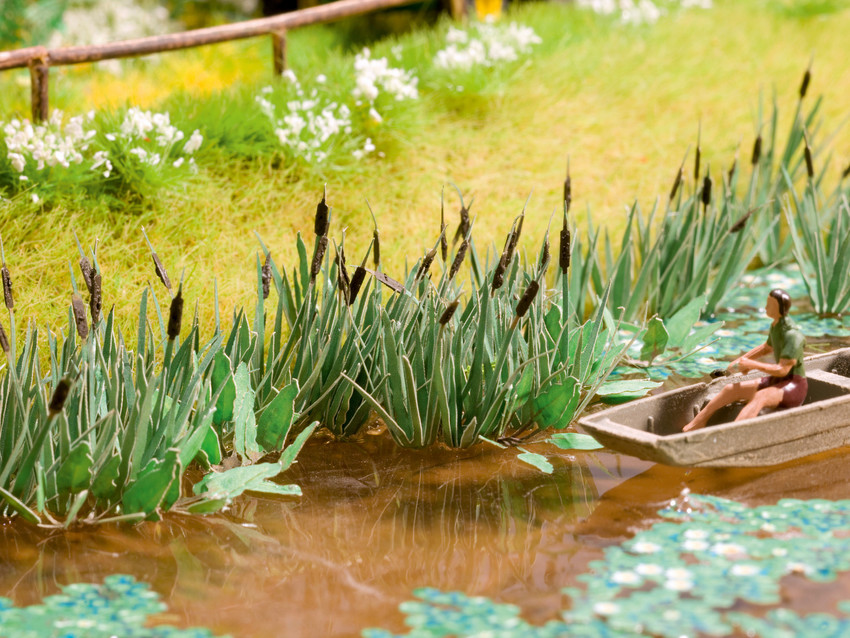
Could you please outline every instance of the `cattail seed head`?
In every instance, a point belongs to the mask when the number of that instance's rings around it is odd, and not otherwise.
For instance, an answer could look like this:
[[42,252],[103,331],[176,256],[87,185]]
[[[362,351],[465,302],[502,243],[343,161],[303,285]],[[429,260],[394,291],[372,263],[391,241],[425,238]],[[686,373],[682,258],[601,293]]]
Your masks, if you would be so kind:
[[12,310],[14,309],[14,302],[12,292],[12,284],[10,274],[5,264],[4,263],[0,271],[0,277],[2,277],[4,300],[7,309]]
[[270,285],[272,273],[270,257],[270,253],[267,253],[261,271],[262,293],[264,300],[268,298],[270,291]]
[[326,235],[321,235],[319,237],[311,265],[310,276],[310,282],[313,283],[321,268],[323,260],[328,244],[328,239]]
[[675,197],[681,184],[683,177],[683,171],[681,167],[678,171],[675,179],[669,196],[669,200],[672,201]]
[[181,284],[176,295],[171,302],[167,327],[167,334],[169,341],[173,341],[179,336],[181,329],[184,301],[182,294],[182,284]]
[[314,222],[314,231],[317,237],[326,236],[329,229],[329,208],[326,203],[326,188],[325,188],[322,199],[317,206],[317,209]]
[[451,319],[455,313],[459,305],[459,301],[455,300],[449,304],[444,311],[439,319],[440,326],[445,326]]
[[85,340],[88,336],[89,332],[88,325],[86,319],[86,313],[85,306],[82,299],[78,295],[74,294],[72,297],[72,310],[77,332],[81,340]]
[[712,181],[709,173],[707,173],[704,178],[703,183],[701,197],[702,202],[705,208],[709,206],[711,202]]
[[63,378],[57,383],[48,405],[48,409],[50,416],[54,416],[60,413],[63,409],[69,393],[71,385],[69,379]]
[[799,95],[801,100],[805,97],[811,80],[811,74],[810,69],[807,69],[804,74],[799,90]]
[[346,303],[350,305],[350,280],[347,268],[344,254],[344,250],[340,247],[335,259],[337,267],[337,286]]
[[842,179],[844,179],[850,176],[850,164],[848,164],[848,165],[844,170],[842,173]]
[[361,265],[356,268],[354,274],[351,279],[349,289],[349,305],[353,304],[365,279],[365,276],[367,272],[365,268]]
[[548,266],[550,259],[550,243],[547,234],[544,239],[539,266],[540,271],[544,269]]
[[538,281],[534,280],[529,284],[518,303],[516,311],[516,317],[521,318],[526,314],[538,292],[540,287]]
[[453,279],[459,270],[464,259],[468,248],[468,240],[464,239],[459,247],[449,271],[449,280]]
[[699,144],[696,149],[695,159],[694,174],[694,180],[698,180],[700,175],[701,151]]
[[762,149],[762,137],[759,133],[754,143],[751,162],[753,166],[757,165],[760,161]]
[[381,260],[380,241],[379,232],[376,227],[373,232],[373,261],[376,269],[380,264]]
[[7,356],[10,352],[10,347],[7,335],[3,326],[0,322],[0,347]]
[[169,278],[164,266],[155,252],[150,252],[154,263],[156,275],[170,293],[172,290],[172,286]]
[[810,179],[814,178],[815,174],[813,163],[812,153],[809,145],[807,140],[805,141],[804,154],[807,174]]
[[737,169],[737,158],[735,158],[728,172],[728,182],[731,183]]
[[83,279],[90,294],[91,294],[93,282],[92,277],[93,270],[90,262],[84,255],[80,260],[79,264]]
[[745,227],[746,223],[756,209],[752,209],[744,215],[730,228],[729,232],[733,234],[741,231]]
[[566,177],[564,183],[564,191],[563,195],[564,199],[564,204],[566,211],[570,211],[572,197],[571,180],[569,163],[568,159],[567,168],[567,172]]
[[491,286],[491,294],[494,294],[496,290],[502,287],[504,283],[504,276],[506,269],[506,265],[504,259],[500,259],[494,271],[493,280]]
[[414,279],[418,280],[424,277],[428,273],[433,262],[436,256],[436,249],[432,249],[425,254],[418,270]]
[[571,238],[570,231],[565,219],[564,226],[560,232],[560,241],[559,264],[562,274],[566,275],[570,266],[571,254]]
[[524,221],[524,214],[520,216],[520,217],[515,229],[512,230],[508,237],[507,245],[505,251],[505,266],[509,265],[515,253],[521,233]]
[[92,325],[96,326],[101,316],[102,304],[102,280],[100,272],[92,271],[92,285],[90,289],[90,302],[89,306],[91,315]]

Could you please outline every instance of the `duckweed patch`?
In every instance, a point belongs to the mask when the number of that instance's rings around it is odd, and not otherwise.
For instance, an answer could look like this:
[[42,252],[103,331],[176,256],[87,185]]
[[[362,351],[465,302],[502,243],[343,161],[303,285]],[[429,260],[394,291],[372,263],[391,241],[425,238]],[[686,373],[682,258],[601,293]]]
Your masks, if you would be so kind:
[[417,600],[401,604],[410,632],[398,635],[381,629],[365,629],[364,638],[471,636],[622,636],[653,635],[667,637],[701,634],[719,636],[741,631],[752,636],[842,636],[850,634],[850,600],[837,604],[836,614],[818,613],[803,615],[782,607],[782,579],[793,574],[817,583],[832,583],[840,572],[850,571],[850,539],[846,532],[850,501],[783,499],[773,505],[753,507],[719,497],[689,494],[687,490],[658,513],[663,519],[622,544],[604,549],[604,558],[590,563],[590,571],[578,577],[581,585],[562,590],[571,598],[571,607],[563,612],[562,619],[538,627],[523,620],[518,607],[456,592],[445,593],[428,587],[414,591]]
[[147,584],[138,582],[132,577],[125,575],[106,576],[102,585],[77,583],[63,587],[61,594],[46,597],[41,604],[17,608],[9,598],[0,598],[0,633],[6,638],[108,638],[114,636],[125,638],[209,638],[214,635],[208,630],[201,628],[179,629],[169,625],[147,626],[150,616],[166,611],[166,607],[156,592],[151,591]]

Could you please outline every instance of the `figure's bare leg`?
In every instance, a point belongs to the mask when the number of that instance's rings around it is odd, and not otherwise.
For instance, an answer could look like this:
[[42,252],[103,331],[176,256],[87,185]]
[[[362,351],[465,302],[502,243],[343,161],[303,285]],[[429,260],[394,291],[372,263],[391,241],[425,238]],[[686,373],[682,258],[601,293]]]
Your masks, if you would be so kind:
[[755,397],[758,391],[759,381],[749,381],[747,382],[730,384],[723,387],[721,391],[711,399],[707,405],[694,417],[694,419],[683,428],[683,433],[704,427],[713,414],[719,409],[737,401],[750,401]]
[[744,407],[736,418],[736,421],[756,417],[764,407],[777,407],[782,401],[784,393],[784,389],[775,387],[768,387],[758,391],[751,401]]

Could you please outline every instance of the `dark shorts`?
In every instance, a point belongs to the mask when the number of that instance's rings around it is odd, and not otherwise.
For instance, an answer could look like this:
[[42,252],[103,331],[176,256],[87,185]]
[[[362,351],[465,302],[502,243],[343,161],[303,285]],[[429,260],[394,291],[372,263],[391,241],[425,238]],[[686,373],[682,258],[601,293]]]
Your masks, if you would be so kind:
[[783,388],[783,397],[781,402],[778,407],[783,408],[799,407],[804,401],[807,394],[807,378],[797,375],[791,375],[784,377],[765,376],[761,379],[758,388],[760,390],[769,387]]

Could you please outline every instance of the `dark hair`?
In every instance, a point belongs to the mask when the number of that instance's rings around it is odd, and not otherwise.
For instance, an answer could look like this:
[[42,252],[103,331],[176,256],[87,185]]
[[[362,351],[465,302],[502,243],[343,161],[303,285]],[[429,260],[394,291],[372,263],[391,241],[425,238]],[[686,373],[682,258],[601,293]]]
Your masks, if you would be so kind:
[[776,288],[770,291],[769,296],[775,299],[778,304],[780,316],[786,316],[791,306],[791,299],[789,294],[785,290]]

